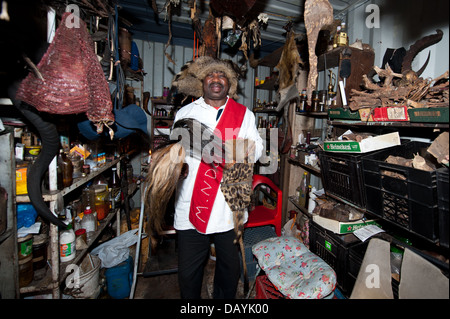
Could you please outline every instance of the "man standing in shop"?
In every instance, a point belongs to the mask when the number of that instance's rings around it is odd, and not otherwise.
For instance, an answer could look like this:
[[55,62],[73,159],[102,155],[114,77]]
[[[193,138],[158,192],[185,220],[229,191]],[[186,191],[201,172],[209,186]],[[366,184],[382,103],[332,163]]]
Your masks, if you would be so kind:
[[[240,273],[239,246],[233,242],[236,237],[234,230],[233,214],[220,189],[222,174],[220,170],[212,170],[210,165],[187,155],[185,161],[189,167],[189,172],[186,178],[181,181],[177,189],[175,208],[174,226],[177,231],[179,256],[178,266],[179,284],[182,298],[200,298],[205,264],[209,255],[211,242],[215,244],[216,258],[213,298],[235,298]],[[204,56],[187,65],[175,79],[173,83],[180,93],[200,98],[181,108],[176,115],[175,122],[181,119],[190,118],[198,121],[213,130],[221,132],[222,137],[227,136],[225,130],[234,132],[233,138],[249,139],[255,142],[255,161],[261,156],[263,148],[262,140],[257,131],[254,114],[246,107],[236,102],[238,78],[231,62]]]

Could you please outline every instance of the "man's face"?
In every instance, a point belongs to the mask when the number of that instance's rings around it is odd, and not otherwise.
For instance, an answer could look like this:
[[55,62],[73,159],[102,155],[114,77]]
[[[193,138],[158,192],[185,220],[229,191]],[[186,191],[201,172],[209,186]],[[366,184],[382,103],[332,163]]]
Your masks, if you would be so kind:
[[223,72],[217,72],[215,71],[210,73],[204,78],[203,83],[203,90],[205,99],[214,100],[222,100],[226,99],[229,89],[229,82],[227,78]]

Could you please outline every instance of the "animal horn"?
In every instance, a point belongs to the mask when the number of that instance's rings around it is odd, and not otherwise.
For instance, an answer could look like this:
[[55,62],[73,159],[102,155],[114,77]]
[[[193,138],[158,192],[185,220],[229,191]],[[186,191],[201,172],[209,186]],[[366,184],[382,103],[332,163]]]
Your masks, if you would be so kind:
[[[403,60],[402,67],[402,73],[407,71],[412,70],[412,62],[417,54],[426,48],[432,45],[438,43],[442,39],[443,35],[443,30],[437,29],[435,34],[430,35],[422,38],[418,40],[410,47],[405,56]],[[420,76],[425,69],[428,63],[428,58],[424,65],[416,74]]]

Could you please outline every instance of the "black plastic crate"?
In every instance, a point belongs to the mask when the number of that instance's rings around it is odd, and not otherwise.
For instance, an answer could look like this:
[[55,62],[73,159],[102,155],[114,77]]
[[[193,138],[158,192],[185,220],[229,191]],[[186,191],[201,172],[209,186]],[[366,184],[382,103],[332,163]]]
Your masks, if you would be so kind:
[[[438,241],[438,216],[436,171],[426,171],[384,162],[389,155],[400,156],[411,160],[416,153],[426,156],[426,150],[431,144],[414,141],[384,150],[375,152],[362,158],[363,168],[363,176],[366,198],[366,211],[402,228],[419,235],[433,242]],[[392,177],[388,174],[398,174]]]
[[437,173],[437,190],[439,217],[439,244],[444,247],[449,248],[449,168],[441,168],[436,171]]
[[346,234],[342,235],[336,234],[326,229],[314,222],[311,222],[309,235],[310,245],[310,251],[322,258],[329,266],[333,268],[336,273],[337,283],[342,292],[346,294],[351,293],[354,283],[348,280],[348,256],[349,248],[354,245],[361,242],[357,237],[352,234]]
[[320,150],[319,155],[322,179],[324,189],[327,194],[331,194],[337,197],[345,200],[361,208],[365,208],[365,194],[361,159],[364,154],[336,153],[321,151]]
[[[272,237],[277,237],[274,226],[268,225],[267,226],[263,226],[247,228],[244,229],[243,240],[247,270],[248,277],[250,281],[254,280],[259,269],[258,260],[254,256],[252,252],[252,247],[259,242]],[[241,280],[244,281],[243,274],[243,269],[241,266]],[[241,254],[239,254],[241,265],[242,267],[242,259]]]
[[362,262],[366,251],[368,246],[369,240],[359,243],[349,248],[348,257],[348,266],[347,270],[349,286],[353,287],[356,281]]

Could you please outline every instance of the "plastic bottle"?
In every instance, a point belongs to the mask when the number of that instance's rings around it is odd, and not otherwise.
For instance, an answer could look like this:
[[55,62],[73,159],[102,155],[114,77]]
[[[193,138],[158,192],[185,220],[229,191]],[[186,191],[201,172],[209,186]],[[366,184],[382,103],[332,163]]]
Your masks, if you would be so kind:
[[308,173],[304,171],[300,184],[299,199],[299,203],[300,207],[306,207],[306,196],[308,189],[308,185],[307,181]]
[[81,224],[82,228],[86,229],[86,231],[88,234],[97,230],[97,219],[95,215],[93,214],[91,209],[89,205],[87,208],[86,206]]
[[61,262],[66,262],[70,261],[74,259],[76,255],[76,237],[74,232],[72,228],[72,224],[70,223],[69,222],[66,229],[60,233],[60,237],[59,241],[60,247],[60,258]]
[[314,187],[313,186],[310,190],[309,197],[308,208],[308,212],[311,214],[316,206],[316,204],[315,200],[317,196],[313,193],[316,192],[316,188]]
[[67,156],[61,148],[60,150],[60,155],[58,159],[58,165],[61,169],[62,175],[63,187],[68,187],[72,185],[73,179],[73,165],[71,161]]

